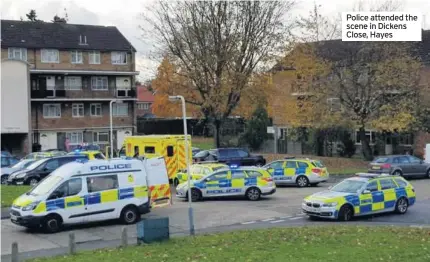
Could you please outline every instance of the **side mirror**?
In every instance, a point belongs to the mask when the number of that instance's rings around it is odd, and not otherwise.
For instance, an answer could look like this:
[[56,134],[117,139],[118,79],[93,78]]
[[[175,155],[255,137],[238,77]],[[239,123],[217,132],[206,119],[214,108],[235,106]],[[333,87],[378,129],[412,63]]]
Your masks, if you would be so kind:
[[56,191],[54,191],[49,198],[50,199],[56,199],[61,197],[60,192]]
[[362,194],[369,194],[372,192],[366,189],[364,190],[363,190]]

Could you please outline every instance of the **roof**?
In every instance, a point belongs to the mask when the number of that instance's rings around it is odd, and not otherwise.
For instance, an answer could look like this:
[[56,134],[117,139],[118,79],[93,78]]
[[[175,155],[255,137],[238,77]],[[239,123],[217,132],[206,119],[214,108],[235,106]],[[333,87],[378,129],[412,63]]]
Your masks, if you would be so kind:
[[147,87],[140,85],[142,86],[137,86],[137,92],[138,92],[137,96],[138,102],[149,102],[153,103],[155,99],[155,97],[151,91],[149,91]]
[[[45,48],[68,49],[100,50],[101,51],[131,51],[135,52],[137,51],[115,26],[106,26],[84,25],[61,23],[22,21],[13,20],[1,20],[1,47]],[[80,38],[84,41],[86,36],[86,44],[80,44]]]

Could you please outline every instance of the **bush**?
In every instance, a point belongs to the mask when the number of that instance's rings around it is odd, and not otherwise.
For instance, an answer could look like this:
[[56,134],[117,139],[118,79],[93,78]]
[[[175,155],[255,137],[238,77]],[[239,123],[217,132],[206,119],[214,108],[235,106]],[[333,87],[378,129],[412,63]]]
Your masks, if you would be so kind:
[[351,136],[348,132],[344,132],[343,136],[342,134],[341,142],[338,146],[337,150],[339,155],[342,157],[346,157],[350,158],[354,155],[356,151],[356,147],[354,142],[351,138]]
[[250,120],[247,122],[245,131],[240,140],[246,142],[252,150],[259,150],[261,146],[268,137],[267,130],[267,126],[271,123],[267,112],[265,108],[260,105],[254,112]]

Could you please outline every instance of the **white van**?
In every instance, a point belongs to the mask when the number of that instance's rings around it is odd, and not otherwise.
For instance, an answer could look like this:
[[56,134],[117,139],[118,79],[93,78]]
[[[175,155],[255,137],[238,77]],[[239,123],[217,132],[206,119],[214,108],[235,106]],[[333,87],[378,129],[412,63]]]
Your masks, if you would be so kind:
[[80,161],[67,164],[57,169],[29,191],[15,200],[11,209],[11,222],[27,227],[42,227],[48,232],[58,232],[63,224],[74,224],[92,222],[113,219],[119,219],[126,224],[131,224],[137,222],[142,214],[148,213],[153,206],[171,204],[171,197],[167,170],[164,159],[162,157],[142,160],[134,159],[123,159]]

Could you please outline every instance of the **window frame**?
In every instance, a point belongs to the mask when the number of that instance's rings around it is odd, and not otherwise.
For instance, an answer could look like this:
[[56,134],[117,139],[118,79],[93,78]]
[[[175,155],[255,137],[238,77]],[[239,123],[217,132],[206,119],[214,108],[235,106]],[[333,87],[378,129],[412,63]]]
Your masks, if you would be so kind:
[[[99,144],[105,144],[109,143],[109,132],[105,131],[107,132],[93,132],[93,142]],[[106,135],[107,138],[106,141],[104,141],[100,140],[100,135]],[[98,139],[95,139],[96,138]]]
[[[83,189],[83,185],[82,178],[78,177],[80,178],[70,178],[69,180],[65,181],[58,186],[56,188],[49,196],[48,199],[49,200],[55,199],[53,197],[54,193],[58,192],[58,189],[67,185],[67,190],[66,195],[58,198],[65,198],[67,197],[79,195],[82,191]],[[81,181],[80,186],[81,184],[81,187],[80,191],[74,194],[70,194],[70,189],[69,182],[73,180],[79,180]]]
[[[72,145],[79,145],[83,143],[83,132],[66,132],[65,134],[67,139],[68,138],[69,140],[69,144]],[[82,137],[81,141],[76,141],[78,142],[71,140],[73,139],[71,139],[73,135],[77,135],[76,136],[78,139],[76,140],[79,140],[80,137],[81,139]]]
[[[65,90],[70,91],[81,91],[82,89],[82,77],[80,76],[65,76],[64,84],[65,88]],[[72,80],[73,78],[75,82],[78,78],[80,80],[76,82],[79,82],[78,85],[70,85],[70,80]]]
[[174,155],[174,147],[172,145],[168,145],[166,148],[167,157],[173,157]]
[[[61,104],[59,103],[47,103],[43,104],[42,108],[42,112],[43,118],[48,119],[57,118],[61,118]],[[55,116],[53,116],[45,115],[45,107],[49,107],[52,106],[56,108],[59,112],[60,113]]]
[[[128,63],[128,56],[127,52],[123,51],[114,51],[112,52],[111,53],[111,64],[114,65],[127,65]],[[125,53],[125,62],[120,62],[114,61],[114,56],[117,55],[124,55]],[[117,61],[123,60],[121,59]]]
[[[101,103],[91,103],[90,106],[90,116],[93,117],[101,117],[103,116],[103,112],[102,105]],[[95,109],[95,113],[96,112],[99,105],[100,109],[100,115],[93,114],[92,110],[94,106]]]
[[[124,117],[129,115],[129,104],[127,103],[114,103],[112,107],[112,116],[117,117]],[[127,109],[127,113],[123,114],[119,114],[118,111],[118,107],[126,107]]]
[[303,167],[307,169],[308,167],[309,169],[309,164],[305,162],[301,161],[296,161],[297,164],[296,165],[297,168],[301,168],[300,165],[300,164],[305,165],[307,165]]
[[[84,103],[72,103],[72,117],[75,118],[81,118],[85,116],[85,110]],[[80,109],[82,109],[82,116],[80,113],[79,115]],[[75,115],[75,110],[77,110],[78,115]]]
[[[219,171],[221,172],[217,172],[209,176],[208,178],[210,178],[210,181],[218,181],[226,179],[228,179],[228,171]],[[222,174],[225,173],[225,178],[219,179],[214,179],[214,177],[218,175]]]
[[[147,154],[155,154],[155,147],[153,146],[145,146],[144,149],[144,153]],[[151,152],[146,151],[149,149],[152,149]]]
[[[87,189],[88,193],[95,193],[104,191],[115,190],[119,188],[119,182],[118,175],[116,174],[104,174],[106,175],[94,176],[90,176],[86,177]],[[114,177],[114,186],[111,188],[107,188],[100,190],[93,190],[93,189],[90,185],[90,184],[89,180],[93,179],[97,179],[104,178],[106,177]]]
[[[100,51],[89,51],[88,54],[88,60],[89,64],[93,64],[96,65],[101,64],[101,55]],[[94,58],[98,56],[98,63]],[[90,58],[94,57],[93,58],[93,59]]]
[[[70,60],[71,64],[83,64],[83,55],[82,51],[76,50],[72,50],[74,51],[70,51]],[[76,58],[76,61],[73,60],[73,58]]]
[[[57,49],[41,49],[40,53],[41,59],[41,63],[59,63],[60,61],[60,51]],[[53,61],[47,60],[45,58],[46,52],[56,52],[57,56],[57,60]]]
[[[107,76],[92,76],[91,79],[91,90],[94,91],[108,91],[109,89],[109,80]],[[103,88],[98,88],[99,86],[97,85],[99,80],[101,80],[104,84],[104,80],[106,80],[106,86],[102,85],[101,87]],[[94,80],[96,83],[96,85],[94,85]]]
[[[274,169],[283,169],[285,167],[284,163],[285,165],[285,161],[279,160],[275,160],[277,161],[274,161],[268,164],[268,167]],[[280,163],[281,165],[281,167],[273,167],[272,165],[276,163]]]
[[[252,178],[263,177],[264,175],[260,172],[256,170],[246,170],[246,173],[248,178]],[[251,174],[255,173],[259,175],[258,176],[254,175]]]
[[[384,179],[380,179],[379,182],[380,189],[381,191],[385,190],[394,189],[398,187],[398,186],[392,178],[388,178]],[[395,186],[390,188],[385,188],[384,190],[382,182],[384,181],[391,181],[391,184]]]
[[[232,170],[231,173],[231,179],[244,179],[248,177],[246,176],[248,176],[246,171],[244,170]],[[234,177],[235,174],[239,174],[237,173],[243,174],[243,177]]]
[[[369,136],[369,145],[375,145],[376,141],[376,134],[377,132],[373,130],[365,130],[366,137],[368,134]],[[359,130],[355,130],[355,144],[358,145],[362,145],[361,141],[357,142],[359,141],[356,139],[360,139],[359,134]]]
[[[285,166],[285,168],[298,168],[298,166],[297,161],[293,160],[287,160]],[[289,167],[288,164],[289,162],[294,163],[295,163],[295,167]]]
[[[8,59],[15,60],[27,61],[27,48],[11,47],[9,47],[8,50]],[[16,51],[19,51],[19,58],[15,57]]]
[[[369,190],[371,192],[375,192],[379,191],[379,184],[377,180],[372,180],[374,181],[371,181],[366,185],[365,190]],[[376,189],[373,191],[368,189],[368,188],[370,184],[376,184]]]

